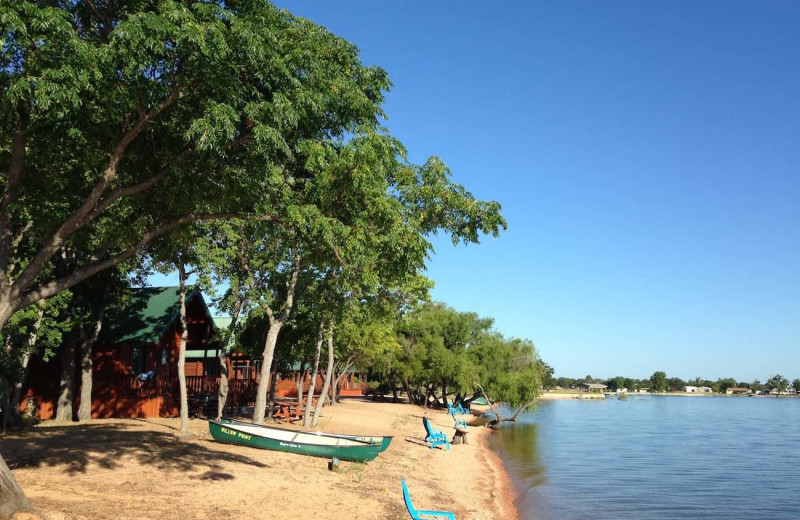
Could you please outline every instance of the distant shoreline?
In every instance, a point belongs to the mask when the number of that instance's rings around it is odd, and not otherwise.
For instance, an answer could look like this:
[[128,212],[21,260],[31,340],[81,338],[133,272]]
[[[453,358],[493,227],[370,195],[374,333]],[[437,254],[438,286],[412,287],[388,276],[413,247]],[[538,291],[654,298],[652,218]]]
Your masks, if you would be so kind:
[[[668,397],[693,397],[736,398],[798,398],[800,395],[794,394],[768,395],[746,394],[694,393],[696,392],[676,392],[654,393],[631,393],[620,394],[612,393],[612,396],[624,395],[632,397],[645,396]],[[540,400],[566,400],[570,399],[593,400],[602,400],[607,398],[604,393],[585,392],[575,391],[558,391],[554,392],[544,392],[539,397]]]

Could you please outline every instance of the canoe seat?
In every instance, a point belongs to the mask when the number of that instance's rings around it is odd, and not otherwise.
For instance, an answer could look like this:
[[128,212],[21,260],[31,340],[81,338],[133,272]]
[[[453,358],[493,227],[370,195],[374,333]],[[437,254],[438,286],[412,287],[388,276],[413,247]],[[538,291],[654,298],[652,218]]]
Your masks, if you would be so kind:
[[452,520],[456,520],[454,513],[444,511],[422,510],[417,510],[414,506],[411,500],[407,485],[404,479],[401,479],[403,493],[405,504],[410,515],[413,520],[429,520],[437,518],[443,518]]
[[426,432],[425,442],[430,443],[430,450],[437,446],[446,445],[446,449],[449,450],[450,444],[447,435],[440,431],[432,427],[427,417],[423,417],[423,422]]

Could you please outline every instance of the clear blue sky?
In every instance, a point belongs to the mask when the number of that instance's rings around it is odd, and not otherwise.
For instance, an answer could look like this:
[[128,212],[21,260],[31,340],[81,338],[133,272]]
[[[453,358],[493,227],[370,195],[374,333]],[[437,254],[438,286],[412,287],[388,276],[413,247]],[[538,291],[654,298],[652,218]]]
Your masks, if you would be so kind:
[[463,311],[494,317],[498,329],[507,335],[531,339],[559,376],[648,376],[658,369],[679,377],[765,379],[778,372],[792,380],[800,375],[800,1],[628,1],[390,2],[277,1],[277,5],[324,26],[360,47],[363,63],[385,68],[395,84],[386,103],[388,129],[406,145],[414,162],[437,154],[452,168],[455,178],[480,198],[500,201],[510,230],[477,246],[455,248],[440,238],[427,274],[437,282],[433,297]]

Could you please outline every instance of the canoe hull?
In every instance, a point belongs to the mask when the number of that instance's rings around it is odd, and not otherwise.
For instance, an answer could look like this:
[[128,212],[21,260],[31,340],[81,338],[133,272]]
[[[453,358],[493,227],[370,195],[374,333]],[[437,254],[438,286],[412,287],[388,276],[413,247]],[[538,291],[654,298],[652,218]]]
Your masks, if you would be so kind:
[[337,458],[341,460],[351,461],[366,462],[374,459],[381,452],[381,444],[373,444],[361,442],[356,445],[348,445],[344,446],[315,444],[308,442],[295,441],[288,439],[271,438],[251,431],[242,431],[233,423],[222,423],[214,421],[209,421],[209,429],[212,436],[216,441],[226,443],[276,451],[280,451],[304,455],[329,458]]
[[[328,434],[338,437],[356,440],[371,444],[380,443],[379,453],[385,451],[389,446],[393,438],[392,436],[364,436],[340,434]],[[240,424],[254,426],[250,423],[247,423],[242,421],[238,421],[234,419],[221,418],[219,422],[226,424]],[[269,428],[270,427],[263,427],[269,429]]]

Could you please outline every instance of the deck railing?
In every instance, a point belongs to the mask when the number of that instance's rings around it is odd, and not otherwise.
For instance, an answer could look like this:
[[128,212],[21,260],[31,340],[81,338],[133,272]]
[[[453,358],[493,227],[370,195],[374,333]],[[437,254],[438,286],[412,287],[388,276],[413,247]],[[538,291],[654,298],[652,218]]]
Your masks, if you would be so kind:
[[191,395],[198,394],[216,394],[218,391],[219,383],[219,379],[215,377],[203,376],[186,376],[187,394]]
[[116,375],[111,382],[102,384],[94,383],[99,387],[104,388],[116,395],[128,398],[142,398],[162,396],[169,394],[172,390],[172,386],[169,381],[158,377],[154,377],[143,380],[139,375]]

